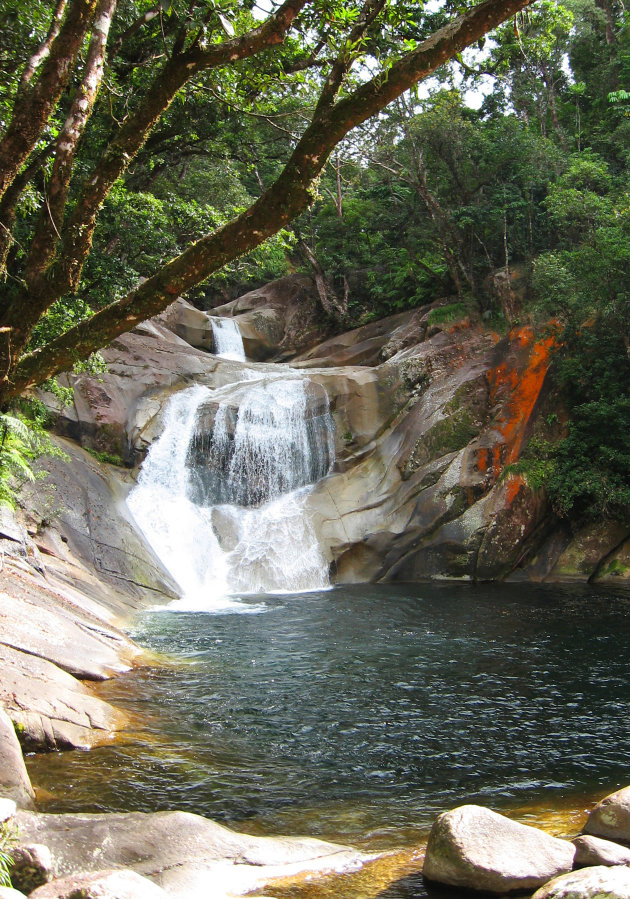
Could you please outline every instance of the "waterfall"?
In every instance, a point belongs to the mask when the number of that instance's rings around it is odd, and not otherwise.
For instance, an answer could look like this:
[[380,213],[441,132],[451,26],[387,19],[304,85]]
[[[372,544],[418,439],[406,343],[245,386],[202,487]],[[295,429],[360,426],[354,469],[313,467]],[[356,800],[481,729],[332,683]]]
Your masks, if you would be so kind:
[[241,361],[245,361],[246,358],[241,334],[237,324],[233,319],[229,318],[212,317],[211,322],[216,356]]
[[333,421],[324,389],[308,380],[282,378],[231,387],[228,398],[218,399],[217,392],[198,385],[174,395],[167,406],[162,434],[152,446],[141,469],[137,485],[128,498],[129,508],[151,546],[182,589],[181,608],[209,609],[231,604],[224,598],[237,593],[297,592],[328,587],[328,568],[306,508],[312,484],[329,473],[334,461]]

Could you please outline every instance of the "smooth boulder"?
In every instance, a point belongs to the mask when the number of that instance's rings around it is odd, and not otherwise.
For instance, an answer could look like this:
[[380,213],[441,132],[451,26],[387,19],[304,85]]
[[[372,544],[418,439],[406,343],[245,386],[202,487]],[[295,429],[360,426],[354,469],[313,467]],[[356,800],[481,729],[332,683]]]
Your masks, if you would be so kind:
[[531,899],[630,899],[630,868],[624,866],[608,867],[603,865],[577,870],[555,878],[536,892]]
[[25,894],[19,891],[9,887],[4,887],[0,886],[0,899],[26,899]]
[[87,899],[166,899],[168,894],[150,880],[130,870],[122,869],[79,873],[55,880],[38,888],[29,894],[29,899]]
[[603,838],[630,843],[630,785],[607,796],[596,805],[591,812],[584,828],[584,833]]
[[27,772],[22,753],[12,721],[1,705],[0,707],[0,757],[2,761],[0,767],[0,795],[10,798],[21,808],[32,809],[34,805],[34,792]]
[[551,836],[535,828],[520,824],[490,810],[476,805],[465,805],[442,814],[436,819],[429,837],[423,871],[424,876],[429,880],[448,885],[495,893],[501,893],[518,890],[533,890],[560,874],[572,870],[575,848],[572,843]]
[[582,835],[572,841],[576,847],[575,865],[581,867],[603,866],[630,865],[630,849],[612,841],[588,835]]

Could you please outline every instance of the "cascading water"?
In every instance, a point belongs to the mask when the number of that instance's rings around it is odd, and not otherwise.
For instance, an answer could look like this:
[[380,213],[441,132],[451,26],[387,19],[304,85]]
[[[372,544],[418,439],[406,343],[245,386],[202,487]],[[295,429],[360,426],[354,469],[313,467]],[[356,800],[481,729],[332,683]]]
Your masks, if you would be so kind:
[[333,421],[324,389],[307,380],[282,379],[238,385],[222,403],[210,389],[197,386],[176,394],[169,403],[162,435],[152,446],[128,502],[133,515],[154,550],[184,591],[179,607],[204,609],[226,604],[222,597],[236,593],[298,592],[328,587],[328,566],[305,508],[311,485],[329,472],[334,461]]
[[241,361],[245,361],[246,358],[241,334],[237,324],[233,319],[213,317],[211,321],[215,351],[215,354],[223,358]]

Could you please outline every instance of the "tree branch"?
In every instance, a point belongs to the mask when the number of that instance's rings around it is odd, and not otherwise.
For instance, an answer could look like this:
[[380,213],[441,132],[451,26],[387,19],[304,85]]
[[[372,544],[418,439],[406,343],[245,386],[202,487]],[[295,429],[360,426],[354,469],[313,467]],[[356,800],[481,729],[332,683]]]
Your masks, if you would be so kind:
[[49,31],[45,39],[37,48],[28,61],[22,73],[18,87],[17,93],[18,97],[26,91],[37,69],[48,55],[52,44],[59,33],[67,3],[67,0],[58,0]]
[[14,372],[6,395],[14,395],[52,375],[70,368],[72,364],[163,309],[175,298],[229,262],[250,251],[279,230],[310,204],[313,198],[313,186],[334,146],[352,129],[383,109],[387,104],[507,18],[529,5],[532,0],[485,0],[438,31],[383,73],[364,84],[330,108],[321,109],[306,130],[278,179],[251,207],[226,225],[195,243],[137,288],[48,344],[23,358]]
[[75,60],[93,17],[96,0],[71,0],[64,22],[51,45],[36,82],[16,99],[12,120],[0,145],[0,198],[2,197],[34,148],[69,79]]
[[[68,191],[72,175],[72,169],[78,144],[93,109],[103,76],[108,35],[118,0],[99,0],[92,29],[91,39],[81,84],[77,92],[57,141],[53,168],[47,188],[47,202],[41,213],[32,243],[25,269],[24,279],[31,289],[36,290],[37,279],[42,276],[54,257],[57,242],[62,226]],[[29,323],[27,313],[22,319],[22,328],[29,332],[36,319]]]
[[48,289],[45,301],[47,305],[70,290],[76,290],[89,252],[99,210],[113,184],[124,171],[143,145],[149,133],[184,84],[201,71],[245,59],[282,42],[297,14],[306,4],[308,0],[286,0],[276,12],[260,26],[244,35],[214,45],[204,50],[196,46],[168,60],[139,107],[124,123],[80,193],[75,207],[65,232],[61,258],[55,267],[54,277],[48,281]]

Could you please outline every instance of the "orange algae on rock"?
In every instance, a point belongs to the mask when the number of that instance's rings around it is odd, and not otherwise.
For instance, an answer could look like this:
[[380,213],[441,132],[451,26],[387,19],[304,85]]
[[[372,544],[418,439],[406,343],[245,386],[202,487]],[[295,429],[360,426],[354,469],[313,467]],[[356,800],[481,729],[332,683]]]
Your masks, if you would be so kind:
[[[496,428],[503,437],[503,442],[494,448],[492,464],[495,477],[499,475],[502,468],[518,459],[531,417],[541,392],[550,365],[552,352],[556,344],[553,334],[535,342],[533,329],[528,326],[511,331],[509,338],[511,346],[507,359],[487,373],[491,405],[499,408],[495,422]],[[513,487],[508,487],[508,497],[514,498],[523,484],[515,482]]]

